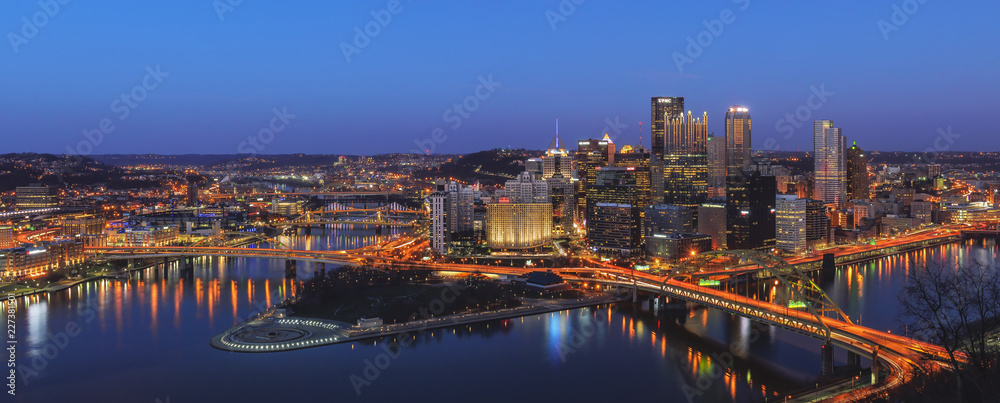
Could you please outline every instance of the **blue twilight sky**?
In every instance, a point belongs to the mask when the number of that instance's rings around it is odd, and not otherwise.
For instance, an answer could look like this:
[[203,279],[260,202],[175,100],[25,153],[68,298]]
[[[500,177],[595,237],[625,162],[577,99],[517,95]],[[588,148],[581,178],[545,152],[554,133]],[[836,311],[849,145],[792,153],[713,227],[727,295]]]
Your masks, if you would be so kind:
[[[234,153],[249,150],[265,153],[374,154],[432,148],[434,153],[468,152],[504,146],[545,149],[559,118],[561,138],[570,143],[610,132],[619,144],[635,144],[643,121],[643,142],[649,145],[650,96],[685,96],[687,110],[709,113],[710,131],[722,136],[725,110],[736,103],[751,108],[754,149],[811,150],[811,121],[829,118],[864,149],[921,150],[936,147],[953,150],[1000,150],[994,117],[1000,86],[1000,48],[995,20],[1000,2],[923,0],[819,1],[782,0],[644,1],[577,0],[402,1],[389,12],[390,0],[341,1],[137,0],[5,0],[0,5],[0,84],[0,152],[106,153]],[[106,118],[104,138],[83,133],[97,129]],[[367,27],[375,36],[359,39],[355,29]],[[383,28],[373,14],[392,16]],[[276,108],[294,116],[274,120]],[[147,77],[157,67],[168,76]],[[480,84],[492,77],[492,90]]]

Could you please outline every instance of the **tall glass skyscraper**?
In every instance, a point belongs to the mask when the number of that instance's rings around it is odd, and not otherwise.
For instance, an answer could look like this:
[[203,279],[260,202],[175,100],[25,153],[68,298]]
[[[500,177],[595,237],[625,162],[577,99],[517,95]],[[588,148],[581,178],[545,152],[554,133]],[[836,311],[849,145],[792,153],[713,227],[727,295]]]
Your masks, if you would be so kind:
[[669,122],[674,119],[683,118],[684,112],[684,97],[651,97],[651,128],[652,142],[651,149],[653,155],[662,156],[666,145],[666,128]]
[[814,163],[815,183],[813,199],[820,200],[827,204],[832,204],[838,208],[843,207],[846,200],[846,192],[845,177],[846,173],[845,158],[846,141],[841,134],[841,129],[833,127],[833,122],[829,120],[816,120],[814,124]]
[[707,111],[700,119],[695,119],[689,111],[687,115],[670,120],[665,127],[664,153],[662,158],[663,172],[663,203],[680,205],[695,208],[707,199],[708,189],[708,165],[707,144],[708,124]]
[[742,175],[750,169],[751,162],[751,119],[750,114],[747,108],[739,105],[730,108],[726,114],[725,119],[725,124],[726,152],[727,175]]

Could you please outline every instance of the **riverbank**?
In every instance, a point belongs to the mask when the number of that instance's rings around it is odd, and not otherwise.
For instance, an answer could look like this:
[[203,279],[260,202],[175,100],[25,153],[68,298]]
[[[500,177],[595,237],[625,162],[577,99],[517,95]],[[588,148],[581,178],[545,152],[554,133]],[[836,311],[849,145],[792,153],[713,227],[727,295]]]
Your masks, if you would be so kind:
[[361,329],[351,324],[326,319],[306,318],[276,318],[273,313],[269,317],[258,318],[239,324],[223,333],[212,338],[210,344],[217,349],[238,352],[277,352],[364,340],[412,332],[422,332],[427,330],[502,319],[506,319],[593,306],[623,301],[622,299],[611,295],[602,294],[567,300],[531,300],[531,305],[486,312],[468,313],[438,317],[366,329]]

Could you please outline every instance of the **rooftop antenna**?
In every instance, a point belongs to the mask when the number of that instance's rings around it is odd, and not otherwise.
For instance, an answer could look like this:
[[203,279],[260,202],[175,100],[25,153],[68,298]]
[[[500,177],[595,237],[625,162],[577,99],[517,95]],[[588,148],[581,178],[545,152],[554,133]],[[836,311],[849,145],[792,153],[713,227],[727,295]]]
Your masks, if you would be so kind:
[[643,146],[642,137],[642,122],[639,122],[639,145],[640,147]]

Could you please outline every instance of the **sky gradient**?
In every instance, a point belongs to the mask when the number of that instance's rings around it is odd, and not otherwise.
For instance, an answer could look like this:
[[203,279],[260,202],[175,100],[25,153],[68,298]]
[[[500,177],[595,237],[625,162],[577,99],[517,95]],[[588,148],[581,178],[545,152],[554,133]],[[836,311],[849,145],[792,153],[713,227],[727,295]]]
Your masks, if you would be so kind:
[[[233,153],[250,149],[260,153],[368,154],[423,151],[432,143],[434,153],[461,153],[506,146],[542,149],[549,144],[558,117],[562,139],[568,143],[610,132],[619,144],[637,144],[642,121],[643,141],[648,147],[651,96],[684,96],[688,110],[709,113],[709,131],[723,136],[723,117],[729,105],[746,105],[753,116],[753,149],[811,150],[811,120],[829,119],[863,149],[921,151],[934,147],[942,129],[951,128],[950,140],[936,143],[950,150],[1000,150],[996,126],[990,127],[1000,90],[1000,54],[994,18],[1000,10],[997,2],[891,1],[613,1],[402,1],[390,11],[390,1],[242,1],[231,0],[58,2],[58,11],[42,19],[45,7],[38,2],[18,0],[0,4],[0,27],[7,41],[0,48],[0,130],[4,131],[0,151],[66,153],[69,148],[96,154],[133,153]],[[783,118],[809,110],[807,122],[795,130],[784,129]],[[355,28],[363,29],[379,32],[358,48]],[[814,88],[827,91],[826,101],[808,100]],[[699,37],[709,45],[689,52],[689,37],[697,43]],[[371,13],[392,18],[383,28]],[[911,15],[901,9],[908,3],[920,5]],[[473,111],[447,111],[464,102]],[[145,96],[141,101],[121,99],[122,94]],[[356,47],[347,60],[343,44]],[[677,55],[691,58],[678,69]],[[158,65],[162,74],[146,78]],[[729,23],[713,21],[727,14]]]

